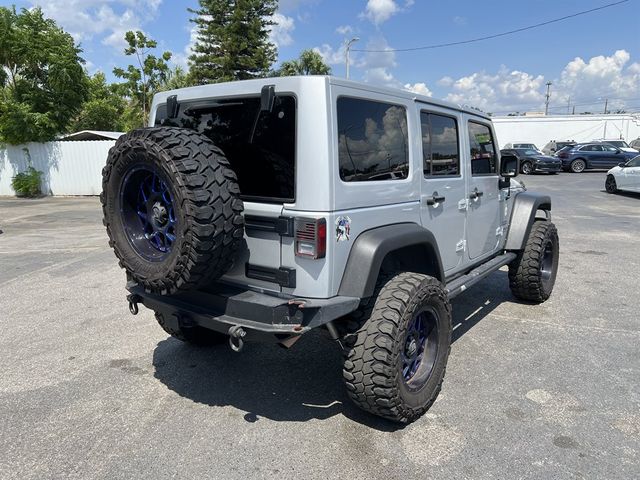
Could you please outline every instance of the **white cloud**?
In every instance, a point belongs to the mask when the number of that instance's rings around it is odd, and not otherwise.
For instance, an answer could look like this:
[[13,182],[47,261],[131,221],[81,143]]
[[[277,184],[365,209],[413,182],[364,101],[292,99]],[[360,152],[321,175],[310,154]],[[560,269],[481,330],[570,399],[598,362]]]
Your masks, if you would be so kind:
[[271,26],[269,37],[271,41],[278,47],[287,46],[293,44],[293,39],[291,35],[292,32],[295,28],[295,22],[293,18],[277,12],[271,17],[275,24]]
[[577,57],[566,65],[562,71],[559,80],[555,81],[552,90],[558,100],[565,102],[570,97],[572,102],[579,103],[594,101],[600,98],[603,104],[605,98],[611,99],[609,105],[613,108],[624,108],[625,100],[640,98],[640,62],[629,63],[632,56],[625,50],[618,50],[610,56],[595,56],[585,62],[582,58]]
[[[602,55],[593,57],[586,61],[578,56],[565,65],[558,78],[552,79],[550,113],[565,113],[568,99],[573,104],[577,104],[576,111],[594,110],[596,105],[601,111],[607,98],[611,109],[625,108],[627,102],[640,96],[640,62],[631,62],[631,55],[625,50],[619,50],[608,56]],[[446,99],[456,103],[471,105],[490,112],[502,112],[544,110],[547,79],[542,76],[516,70],[510,70],[502,66],[495,75],[484,71],[454,79],[448,76],[443,77],[437,82],[439,86],[450,89]]]
[[[392,51],[369,51],[361,61],[357,63],[358,67],[365,70],[363,77],[366,82],[379,85],[393,87],[402,88],[403,84],[395,78],[391,71],[397,64],[395,60],[396,54]],[[368,42],[366,50],[384,50],[389,48],[387,41],[382,37],[378,37]]]
[[425,83],[421,82],[412,84],[409,83],[405,84],[403,88],[414,93],[431,97],[433,93],[427,86]]
[[467,24],[467,18],[462,16],[454,16],[453,19],[453,23],[458,26],[466,26]]
[[128,30],[142,29],[143,23],[154,18],[163,0],[44,0],[40,1],[30,0],[31,5],[41,7],[46,16],[53,19],[74,37],[76,41],[80,42],[92,39],[95,36],[100,36],[104,44],[112,46],[121,51],[124,47],[124,33]]
[[[315,47],[312,49],[322,56],[324,62],[330,65],[345,64],[346,58],[345,46],[341,45],[338,49],[334,49],[331,45],[327,44],[323,44],[319,47]],[[355,61],[354,58],[354,54],[350,54],[350,64],[353,65]]]
[[355,30],[349,25],[341,25],[336,28],[336,33],[345,36],[352,34]]
[[186,69],[188,66],[188,58],[192,55],[198,36],[198,26],[192,23],[189,29],[190,33],[189,41],[182,52],[173,52],[171,60],[174,65],[179,66]]
[[376,25],[380,25],[386,21],[401,10],[400,6],[393,0],[368,0],[365,10],[361,15],[369,20]]
[[543,104],[544,100],[543,87],[545,82],[542,75],[534,76],[530,74],[516,70],[509,70],[504,66],[494,75],[483,72],[479,72],[454,80],[449,77],[443,77],[437,84],[451,88],[453,91],[447,95],[446,99],[455,103],[472,105],[486,111],[492,112],[506,110],[527,110],[527,106]]

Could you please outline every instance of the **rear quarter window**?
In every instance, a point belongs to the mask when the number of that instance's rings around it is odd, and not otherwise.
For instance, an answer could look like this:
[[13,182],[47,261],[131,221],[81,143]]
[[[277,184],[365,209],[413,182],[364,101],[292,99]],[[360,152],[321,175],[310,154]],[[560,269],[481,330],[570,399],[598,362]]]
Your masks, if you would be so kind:
[[340,97],[337,101],[337,110],[339,166],[340,178],[346,182],[379,181],[389,181],[407,179],[409,168],[407,113],[404,106],[350,97]]

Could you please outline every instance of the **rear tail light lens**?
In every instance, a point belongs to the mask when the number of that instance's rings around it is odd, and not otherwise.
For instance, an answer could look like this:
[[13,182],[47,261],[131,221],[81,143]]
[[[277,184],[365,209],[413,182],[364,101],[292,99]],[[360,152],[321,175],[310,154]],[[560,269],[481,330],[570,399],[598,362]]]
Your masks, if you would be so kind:
[[302,218],[296,218],[295,223],[295,255],[305,257],[316,259],[325,257],[326,253],[326,245],[327,233],[326,220],[323,218],[318,219]]

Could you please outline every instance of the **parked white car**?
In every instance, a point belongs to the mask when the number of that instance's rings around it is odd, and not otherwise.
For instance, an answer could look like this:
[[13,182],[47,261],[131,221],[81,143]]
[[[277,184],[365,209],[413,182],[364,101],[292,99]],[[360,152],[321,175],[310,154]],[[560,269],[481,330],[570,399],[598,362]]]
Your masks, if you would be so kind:
[[605,140],[607,139],[601,139],[596,142],[605,143],[614,146],[625,152],[635,153],[640,151],[628,145],[626,141],[619,139]]
[[640,154],[630,160],[622,166],[616,166],[608,171],[605,183],[605,188],[608,193],[615,193],[621,190],[640,193]]

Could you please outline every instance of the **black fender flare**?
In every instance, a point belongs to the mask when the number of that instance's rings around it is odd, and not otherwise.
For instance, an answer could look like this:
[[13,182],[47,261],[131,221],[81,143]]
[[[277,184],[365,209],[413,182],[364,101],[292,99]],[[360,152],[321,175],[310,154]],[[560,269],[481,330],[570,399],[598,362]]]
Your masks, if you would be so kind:
[[401,223],[384,226],[365,231],[356,238],[349,254],[339,289],[338,295],[362,298],[367,298],[373,295],[378,276],[384,261],[391,255],[409,271],[428,274],[444,282],[444,272],[436,240],[432,232],[415,223]]
[[513,204],[507,237],[505,245],[505,251],[522,250],[524,246],[536,217],[537,211],[544,211],[547,220],[551,220],[551,198],[547,195],[538,194],[526,192],[522,192],[513,197]]

